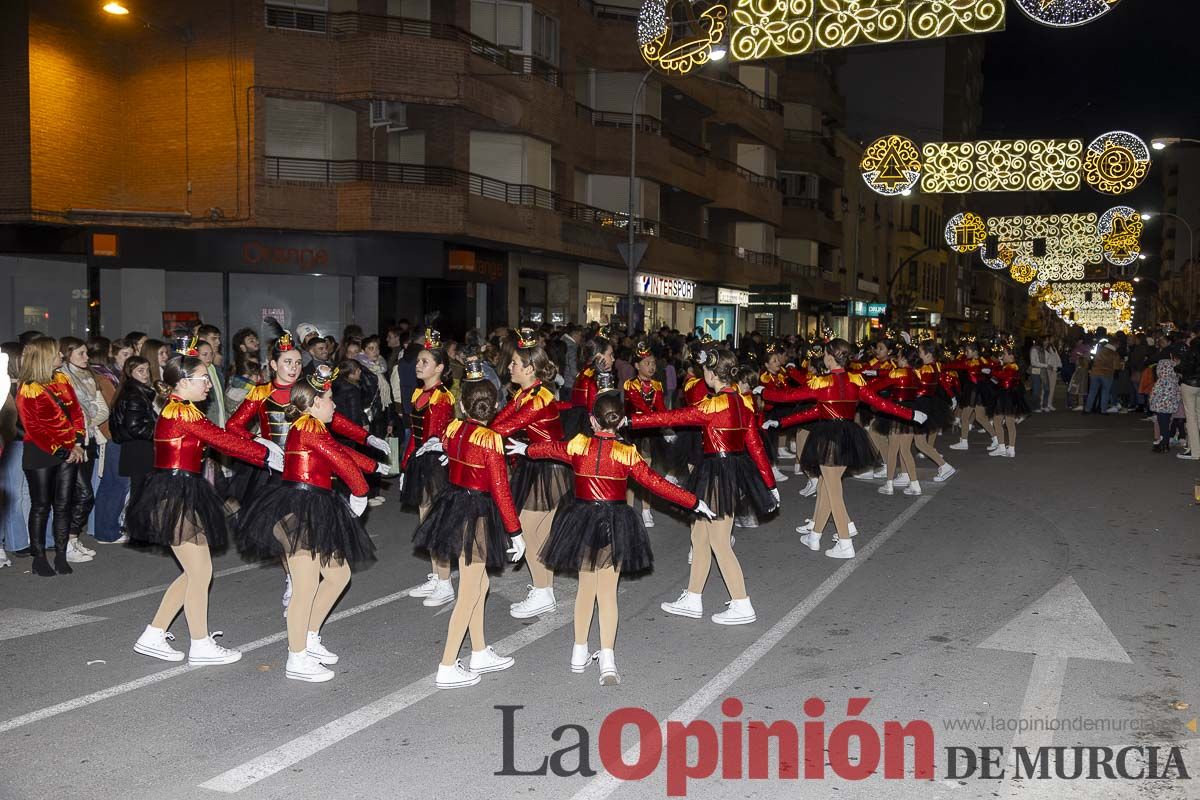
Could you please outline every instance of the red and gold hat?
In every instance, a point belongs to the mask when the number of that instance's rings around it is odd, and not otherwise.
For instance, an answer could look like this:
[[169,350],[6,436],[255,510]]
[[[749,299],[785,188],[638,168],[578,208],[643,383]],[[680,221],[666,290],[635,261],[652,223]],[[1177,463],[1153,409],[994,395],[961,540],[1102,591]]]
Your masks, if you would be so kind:
[[442,340],[440,332],[431,328],[426,328],[424,336],[423,346],[425,350],[436,350],[442,348]]
[[652,352],[648,344],[644,341],[641,341],[636,344],[635,352],[635,356],[638,361],[652,355]]
[[185,336],[177,338],[175,343],[177,352],[183,356],[194,357],[199,357],[198,347],[199,341],[196,336]]
[[464,380],[469,381],[479,381],[485,379],[485,375],[482,358],[478,354],[467,356],[464,363]]
[[295,344],[289,331],[285,330],[278,336],[274,346],[274,350],[280,353],[296,350]]
[[313,373],[308,376],[307,381],[312,388],[321,393],[329,392],[333,383],[337,378],[339,373],[338,369],[323,364],[316,367]]
[[518,347],[521,349],[530,349],[539,345],[539,338],[537,332],[531,328],[520,328],[516,331]]

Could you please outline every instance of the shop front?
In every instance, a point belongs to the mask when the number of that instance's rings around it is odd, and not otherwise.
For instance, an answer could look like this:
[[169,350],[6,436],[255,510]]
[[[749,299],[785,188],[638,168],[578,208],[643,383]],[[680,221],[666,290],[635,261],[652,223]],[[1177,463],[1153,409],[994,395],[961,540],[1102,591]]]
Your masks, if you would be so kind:
[[749,308],[750,294],[747,290],[725,287],[700,287],[697,292],[696,317],[694,327],[698,333],[710,335],[716,341],[724,341],[732,334],[734,347],[738,345],[741,333],[746,323],[746,316]]
[[748,299],[747,330],[757,332],[764,337],[786,336],[794,332],[785,327],[785,321],[794,315],[800,304],[799,295],[791,291],[788,285],[775,285],[751,286]]
[[639,304],[643,306],[644,330],[653,331],[664,328],[686,332],[695,327],[696,309],[695,297],[697,285],[692,281],[683,278],[645,273],[638,273],[635,278],[635,290]]

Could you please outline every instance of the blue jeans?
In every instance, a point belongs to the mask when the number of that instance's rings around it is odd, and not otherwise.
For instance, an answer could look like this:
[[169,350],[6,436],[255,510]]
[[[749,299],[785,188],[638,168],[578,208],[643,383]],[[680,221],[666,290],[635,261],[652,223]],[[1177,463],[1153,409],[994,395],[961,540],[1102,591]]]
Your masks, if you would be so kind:
[[1104,413],[1110,405],[1113,380],[1113,376],[1098,376],[1093,374],[1089,383],[1089,389],[1084,408],[1085,413],[1093,410],[1095,401],[1098,395],[1101,402],[1100,412]]
[[[29,546],[28,518],[31,502],[27,483],[22,467],[23,449],[24,445],[23,441],[13,441],[8,444],[0,456],[0,548],[10,551],[22,550]],[[48,532],[48,546],[53,546],[52,537]]]
[[118,474],[118,467],[120,459],[120,445],[114,442],[109,442],[104,445],[105,455],[103,476],[99,480],[96,496],[93,533],[97,540],[112,542],[121,536],[121,518],[129,489],[129,479]]
[[1030,403],[1031,409],[1037,410],[1045,406],[1042,396],[1042,377],[1039,370],[1031,370],[1030,376],[1031,382],[1031,393],[1033,401]]

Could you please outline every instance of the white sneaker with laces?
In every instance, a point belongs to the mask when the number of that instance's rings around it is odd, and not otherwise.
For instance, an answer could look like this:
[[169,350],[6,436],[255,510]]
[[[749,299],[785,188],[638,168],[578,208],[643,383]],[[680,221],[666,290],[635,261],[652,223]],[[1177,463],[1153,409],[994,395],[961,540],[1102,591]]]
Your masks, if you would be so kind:
[[855,557],[855,550],[852,542],[850,538],[843,539],[839,538],[833,547],[825,551],[825,555],[829,557],[841,559],[849,559]]
[[945,462],[938,470],[933,479],[936,482],[943,482],[955,474],[957,470],[952,465],[947,462]]
[[439,581],[436,573],[428,573],[426,581],[413,589],[410,593],[411,597],[425,598],[431,595],[436,588]]
[[789,460],[795,457],[793,453],[785,446],[781,446],[777,448],[777,457],[780,459]]
[[909,474],[905,472],[899,472],[896,476],[892,484],[897,488],[902,488],[908,485],[911,480]]
[[93,557],[83,552],[79,546],[77,539],[71,539],[66,546],[66,559],[68,563],[86,563],[92,561]]
[[793,475],[798,476],[803,474],[803,470],[801,464],[797,459],[797,463],[793,466]]
[[703,615],[702,594],[692,593],[685,589],[675,601],[660,604],[661,609],[667,613],[699,620]]
[[993,448],[989,448],[988,457],[1002,457],[1007,456],[1006,447],[1002,445],[998,445]]
[[368,500],[368,507],[377,507],[382,505],[386,502],[386,498],[382,495],[378,495],[373,497]]
[[820,549],[821,543],[820,545],[821,534],[813,532],[809,532],[801,536],[800,540],[802,544],[811,550],[816,551]]
[[882,495],[894,495],[894,485],[893,481],[889,480],[879,487],[876,491]]
[[872,478],[877,479],[887,479],[887,466],[880,466],[874,470]]
[[222,634],[218,632],[214,632],[202,639],[191,639],[188,660],[189,665],[221,665],[233,663],[241,659],[242,653],[236,650],[225,648],[216,643],[214,637]]
[[293,652],[289,651],[285,671],[285,677],[289,679],[316,683],[330,681],[336,674],[307,652]]
[[963,438],[956,443],[949,445],[949,449],[956,450],[967,450],[969,446],[967,439]]
[[82,553],[82,554],[94,557],[96,555],[96,551],[86,546],[79,537],[71,538],[71,542],[76,550]]
[[903,494],[910,496],[918,496],[922,494],[922,492],[919,481],[911,481],[910,484],[903,489]]
[[499,656],[491,645],[480,651],[472,651],[468,669],[473,673],[480,674],[502,671],[511,667],[515,664],[515,660],[512,656],[505,657]]
[[184,653],[173,648],[169,642],[174,640],[174,635],[162,629],[147,626],[134,645],[135,652],[165,661],[178,662],[183,660]]
[[810,497],[816,494],[818,490],[818,479],[810,477],[804,488],[799,491],[800,495],[806,497]]
[[997,437],[993,436],[989,445],[988,448],[989,451],[995,448],[1001,446]]
[[587,643],[582,644],[574,643],[572,648],[572,652],[570,662],[570,670],[572,673],[579,674],[583,673],[592,662],[596,655],[591,653]]
[[1015,446],[1010,446],[1006,447],[1005,455],[1010,458],[1015,458]]
[[712,615],[711,619],[715,624],[730,625],[741,625],[756,622],[756,614],[748,597],[740,600],[731,600],[726,603],[727,610]]
[[875,477],[873,468],[854,475],[851,477],[856,480],[869,481],[874,480]]
[[478,684],[481,679],[480,675],[473,673],[463,666],[461,660],[457,660],[454,665],[449,666],[439,665],[435,681],[436,687],[440,689],[452,689],[469,687]]
[[324,647],[321,636],[316,632],[309,631],[307,635],[305,652],[311,657],[315,659],[323,665],[332,665],[338,663],[339,657]]
[[772,473],[774,477],[777,484],[779,483],[786,482],[789,478],[776,466],[772,466]]
[[557,608],[553,588],[539,588],[529,585],[527,597],[523,601],[510,605],[510,615],[515,618],[522,619],[530,618],[545,613],[552,612]]
[[438,580],[434,591],[423,600],[423,606],[428,607],[438,607],[452,602],[455,598],[455,592],[452,581],[448,579],[444,581]]
[[642,511],[642,521],[645,528],[653,528],[655,525],[655,521],[651,510],[645,507]]
[[811,518],[805,520],[803,524],[795,528],[796,532],[804,534],[814,532],[815,522]]
[[602,686],[616,685],[620,684],[621,680],[615,664],[615,652],[611,649],[601,649],[598,654],[600,676],[599,681]]

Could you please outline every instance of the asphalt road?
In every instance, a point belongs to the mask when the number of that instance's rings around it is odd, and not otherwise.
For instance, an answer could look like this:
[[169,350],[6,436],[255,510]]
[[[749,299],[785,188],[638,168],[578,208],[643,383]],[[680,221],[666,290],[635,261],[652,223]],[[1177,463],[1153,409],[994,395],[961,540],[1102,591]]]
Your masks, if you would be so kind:
[[[798,497],[799,480],[783,483],[784,510],[754,531],[739,531],[737,545],[759,621],[741,628],[670,617],[658,608],[686,585],[688,539],[683,524],[658,511],[653,574],[621,582],[620,687],[600,687],[594,665],[584,676],[568,673],[574,580],[558,580],[559,610],[534,622],[510,619],[506,606],[523,596],[528,575],[511,569],[493,580],[487,618],[489,641],[518,664],[470,689],[438,692],[432,684],[451,606],[428,610],[406,592],[423,580],[427,565],[408,546],[416,516],[399,512],[394,499],[369,514],[381,560],[356,576],[324,632],[326,645],[342,656],[333,682],[313,685],[286,680],[280,569],[243,564],[234,553],[216,560],[209,624],[246,655],[237,665],[191,669],[139,656],[131,647],[177,569],[169,557],[122,547],[104,547],[72,577],[34,578],[27,558],[0,572],[0,799],[57,798],[417,798],[658,798],[682,787],[694,798],[873,797],[1197,797],[1191,780],[1011,780],[949,774],[947,748],[997,747],[1026,746],[1162,746],[1159,769],[1174,745],[1190,776],[1200,772],[1194,719],[1200,710],[1196,580],[1200,559],[1193,488],[1200,466],[1150,452],[1150,425],[1136,419],[1060,413],[1033,416],[1020,426],[1016,459],[988,458],[978,433],[968,453],[946,451],[960,472],[944,485],[928,480],[933,469],[920,460],[925,497],[879,496],[875,484],[847,480],[846,497],[860,533],[857,559],[840,562],[803,549],[792,527],[811,514],[812,502]],[[907,778],[850,780],[829,764],[823,778],[780,779],[796,759],[769,749],[769,778],[747,779],[748,721],[823,722],[825,742],[852,716],[880,735],[887,721],[926,721],[933,735],[934,776],[915,778],[912,741],[905,749]],[[641,781],[618,781],[605,770],[600,754],[602,722],[619,708],[642,709],[657,720],[741,724],[714,753],[713,776],[680,782],[685,761],[704,773],[708,749],[673,747]],[[504,713],[511,714],[510,772],[531,772],[558,749],[555,765],[572,775],[505,775]],[[705,615],[722,609],[727,594],[715,570],[705,594]],[[859,739],[851,739],[849,761],[832,755],[804,728],[800,746],[816,740],[820,762],[857,763]],[[1060,730],[1012,730],[1049,717]],[[187,628],[181,616],[172,629],[186,648]],[[824,712],[805,713],[808,698],[821,698]],[[850,698],[868,698],[865,708],[848,710]],[[626,727],[622,747],[634,744],[633,727]]]

